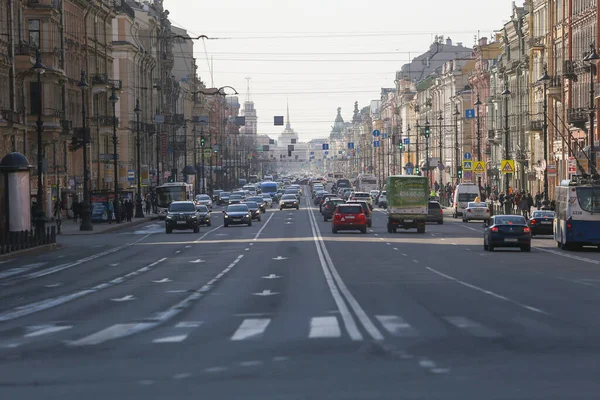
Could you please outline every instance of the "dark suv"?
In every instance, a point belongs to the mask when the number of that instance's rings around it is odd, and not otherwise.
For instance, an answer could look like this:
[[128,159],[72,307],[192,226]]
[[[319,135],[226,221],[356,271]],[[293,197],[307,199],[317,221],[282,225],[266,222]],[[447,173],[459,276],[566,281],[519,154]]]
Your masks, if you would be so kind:
[[198,233],[200,228],[200,219],[194,202],[190,201],[177,201],[170,204],[165,221],[166,233],[169,234],[174,230],[185,230],[192,229],[194,233]]
[[441,206],[439,202],[435,201],[429,201],[428,204],[428,213],[427,222],[436,222],[439,224],[443,224],[443,211]]

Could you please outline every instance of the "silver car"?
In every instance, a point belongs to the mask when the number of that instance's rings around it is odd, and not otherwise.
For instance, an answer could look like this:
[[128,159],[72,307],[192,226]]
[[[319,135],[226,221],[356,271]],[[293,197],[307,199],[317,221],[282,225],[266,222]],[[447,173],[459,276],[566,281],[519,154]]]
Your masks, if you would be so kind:
[[208,209],[212,211],[213,207],[213,203],[209,195],[204,194],[200,194],[195,197],[195,204],[198,205],[204,205],[208,207]]
[[467,222],[471,220],[476,220],[489,221],[491,217],[490,209],[487,203],[483,202],[468,202],[464,213],[463,214],[463,222]]

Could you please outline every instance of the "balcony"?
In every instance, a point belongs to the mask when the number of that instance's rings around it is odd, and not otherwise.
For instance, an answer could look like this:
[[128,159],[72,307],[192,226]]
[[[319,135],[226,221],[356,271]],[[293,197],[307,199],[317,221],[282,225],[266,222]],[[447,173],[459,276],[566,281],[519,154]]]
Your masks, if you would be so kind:
[[36,49],[35,47],[23,42],[19,44],[15,44],[14,50],[15,54],[15,68],[18,70],[30,70],[34,63],[35,63]]
[[532,37],[529,41],[530,46],[535,49],[541,49],[545,48],[545,37],[543,36],[538,36],[536,37]]
[[528,124],[528,131],[533,132],[539,132],[543,131],[543,127],[544,125],[543,120],[530,120]]
[[567,110],[567,123],[575,126],[581,129],[585,129],[585,126],[588,120],[588,110],[581,108],[571,108]]
[[114,122],[116,122],[116,125],[119,126],[119,119],[112,116],[107,116],[99,115],[101,116],[97,116],[91,117],[91,123],[92,125],[108,127],[113,127]]
[[547,87],[547,94],[548,96],[557,100],[560,100],[562,97],[563,88],[562,81],[563,78],[560,76],[556,76],[552,77],[550,82],[548,86]]

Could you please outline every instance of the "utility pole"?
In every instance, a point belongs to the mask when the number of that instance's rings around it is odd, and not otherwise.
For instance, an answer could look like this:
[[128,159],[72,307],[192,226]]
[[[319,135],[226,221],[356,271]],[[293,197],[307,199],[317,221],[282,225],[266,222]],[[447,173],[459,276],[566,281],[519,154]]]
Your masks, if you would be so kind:
[[459,136],[458,125],[458,115],[460,115],[457,104],[455,104],[455,110],[453,113],[455,119],[454,123],[455,127],[455,141],[454,145],[455,151],[455,179],[456,179],[455,183],[459,185],[462,171],[462,166],[460,162]]
[[[443,119],[442,112],[440,109],[438,118],[439,124],[439,163],[438,168],[440,175],[440,179],[439,183],[441,190],[440,188],[440,193],[444,192],[443,191],[443,176],[444,172],[443,153],[443,132],[442,123]],[[442,198],[442,196],[440,196],[440,201]]]
[[[477,156],[478,161],[481,161],[482,156],[481,155],[481,142],[480,119],[480,107],[482,103],[481,104],[480,98],[478,93],[477,96],[476,100],[474,104],[476,107],[476,115],[477,135]],[[477,176],[479,190],[481,190],[481,174],[478,174],[478,178]]]
[[[508,105],[508,101],[511,94],[508,84],[508,78],[505,74],[504,78],[505,84],[505,90],[501,93],[504,98],[504,137],[505,141],[504,146],[504,154],[505,160],[509,160],[509,124]],[[506,173],[505,188],[505,195],[508,196],[509,192],[509,186],[510,174]],[[509,215],[511,207],[509,202],[505,202],[505,212]]]

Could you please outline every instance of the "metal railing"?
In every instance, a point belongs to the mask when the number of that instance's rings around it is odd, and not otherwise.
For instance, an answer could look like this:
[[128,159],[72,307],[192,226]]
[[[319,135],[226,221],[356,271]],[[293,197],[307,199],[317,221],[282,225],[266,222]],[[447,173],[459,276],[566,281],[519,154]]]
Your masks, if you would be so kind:
[[46,231],[43,235],[37,236],[34,231],[27,230],[15,232],[8,232],[4,237],[0,238],[0,254],[5,254],[49,244],[53,244],[56,243],[56,229],[55,225],[50,227],[46,227]]

